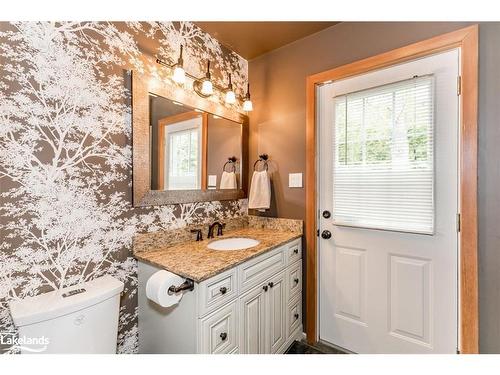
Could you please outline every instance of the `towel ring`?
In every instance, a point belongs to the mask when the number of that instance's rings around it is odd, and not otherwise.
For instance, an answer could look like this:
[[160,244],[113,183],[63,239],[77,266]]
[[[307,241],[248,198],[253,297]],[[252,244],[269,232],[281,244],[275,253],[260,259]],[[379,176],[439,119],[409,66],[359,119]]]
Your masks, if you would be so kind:
[[237,160],[238,159],[234,156],[231,157],[227,159],[229,160],[224,164],[223,169],[223,171],[226,171],[226,167],[229,163],[231,167],[232,165],[232,172],[236,172],[236,168],[235,164]]
[[253,169],[254,171],[258,171],[257,170],[256,168],[259,162],[264,163],[263,165],[266,171],[268,171],[268,155],[266,154],[261,154],[263,155],[259,155],[259,159],[254,162]]

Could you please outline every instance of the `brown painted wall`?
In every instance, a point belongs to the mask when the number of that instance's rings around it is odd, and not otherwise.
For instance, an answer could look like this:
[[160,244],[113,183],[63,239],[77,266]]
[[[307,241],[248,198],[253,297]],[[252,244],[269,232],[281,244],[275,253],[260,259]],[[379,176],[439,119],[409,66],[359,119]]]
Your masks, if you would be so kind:
[[[236,172],[237,176],[237,183],[240,184],[239,172],[240,174],[241,148],[241,125],[232,121],[223,118],[215,119],[209,114],[208,121],[208,144],[207,175],[217,175],[217,187],[220,186],[223,165],[227,162],[229,157],[234,156],[237,158]],[[230,171],[231,169],[228,164],[225,171]]]
[[478,201],[479,239],[479,277],[480,353],[500,353],[500,237],[499,232],[500,212],[500,126],[499,122],[500,116],[500,22],[480,24],[479,55],[479,179]]
[[[349,22],[336,25],[252,60],[249,64],[249,74],[255,111],[250,115],[250,159],[256,158],[259,153],[269,153],[276,170],[273,174],[274,207],[269,214],[283,217],[304,219],[305,215],[305,189],[288,189],[288,173],[297,172],[305,173],[305,82],[306,76],[400,47],[466,26],[471,23],[364,23]],[[480,286],[480,352],[500,352],[500,253],[500,238],[497,224],[500,220],[500,201],[499,197],[500,171],[498,164],[500,157],[500,128],[498,121],[500,114],[498,103],[500,99],[500,23],[482,23],[480,27],[479,170],[479,238]]]

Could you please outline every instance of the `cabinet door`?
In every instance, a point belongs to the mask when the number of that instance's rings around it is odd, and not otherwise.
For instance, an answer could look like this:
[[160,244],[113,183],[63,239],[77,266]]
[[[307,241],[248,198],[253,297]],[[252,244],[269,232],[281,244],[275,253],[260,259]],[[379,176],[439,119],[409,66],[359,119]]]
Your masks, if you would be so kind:
[[232,352],[238,345],[239,340],[237,323],[238,319],[238,312],[236,302],[234,302],[224,307],[223,307],[212,314],[204,318],[199,320],[200,327],[201,353],[210,354],[216,354],[220,353],[225,354]]
[[225,305],[236,297],[238,293],[237,288],[237,268],[232,268],[232,269],[217,275],[199,284],[198,311],[199,316],[203,316]]
[[267,330],[266,328],[267,338],[266,353],[276,353],[286,340],[286,324],[285,319],[287,306],[286,303],[286,285],[284,272],[282,272],[269,279],[268,284],[269,289],[267,293],[266,316]]
[[267,293],[264,289],[268,289],[267,284],[263,284],[256,287],[241,297],[239,301],[240,309],[240,353],[247,354],[261,354],[265,353],[265,335],[266,307],[265,309]]

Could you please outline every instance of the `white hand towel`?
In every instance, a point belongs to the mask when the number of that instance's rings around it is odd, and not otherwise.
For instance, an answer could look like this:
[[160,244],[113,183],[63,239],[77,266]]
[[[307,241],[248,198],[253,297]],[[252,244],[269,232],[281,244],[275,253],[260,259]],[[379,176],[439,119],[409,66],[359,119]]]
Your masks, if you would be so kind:
[[237,189],[237,183],[236,176],[235,172],[228,172],[224,171],[222,174],[220,184],[220,189]]
[[262,210],[270,208],[271,194],[271,186],[269,176],[266,170],[262,171],[254,171],[251,182],[250,190],[249,195],[249,204],[248,208]]

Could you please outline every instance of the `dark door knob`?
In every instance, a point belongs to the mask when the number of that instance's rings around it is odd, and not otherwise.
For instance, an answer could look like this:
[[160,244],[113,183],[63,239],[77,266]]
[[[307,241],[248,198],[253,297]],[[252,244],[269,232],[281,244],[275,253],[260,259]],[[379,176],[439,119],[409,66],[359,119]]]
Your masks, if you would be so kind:
[[322,216],[327,219],[331,217],[331,215],[330,211],[326,210],[322,212]]
[[265,285],[264,284],[263,289],[266,293],[268,289],[268,287],[269,286]]
[[222,341],[226,340],[227,336],[227,334],[228,333],[224,332],[220,334],[220,337]]
[[273,282],[269,282],[269,284],[268,284],[270,288],[273,288],[274,284]]
[[294,254],[298,254],[299,250],[298,252],[298,248],[295,248],[293,251]]
[[296,321],[299,317],[299,314],[297,313],[296,314],[295,312],[294,317]]
[[227,292],[227,288],[225,287],[221,287],[220,289],[220,293],[223,294],[225,294]]
[[294,280],[295,284],[298,284],[299,282],[299,278],[295,278]]
[[323,230],[321,234],[321,237],[324,239],[330,239],[332,237],[332,233],[328,230]]

